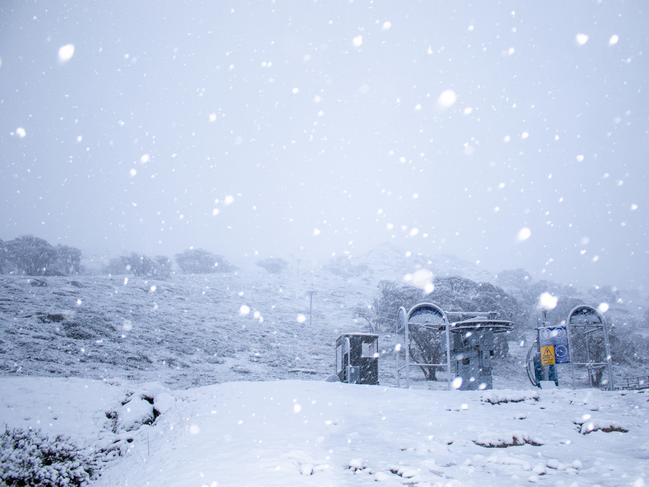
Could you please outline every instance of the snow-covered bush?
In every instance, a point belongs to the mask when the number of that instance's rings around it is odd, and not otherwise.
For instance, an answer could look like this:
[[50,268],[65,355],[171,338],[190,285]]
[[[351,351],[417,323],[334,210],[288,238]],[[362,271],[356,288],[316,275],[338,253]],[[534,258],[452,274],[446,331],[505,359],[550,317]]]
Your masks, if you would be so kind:
[[257,262],[257,265],[261,267],[270,273],[277,274],[283,272],[288,266],[288,262],[283,259],[279,258],[265,258]]
[[9,270],[18,274],[31,275],[46,275],[48,272],[48,268],[54,264],[56,257],[56,249],[45,240],[32,236],[26,235],[6,242],[6,246],[7,266]]
[[55,247],[56,253],[56,257],[52,267],[55,273],[65,275],[78,274],[81,270],[81,250],[70,246],[62,245],[58,245]]
[[39,486],[47,487],[70,486],[86,486],[97,474],[98,467],[94,454],[78,447],[67,437],[61,435],[51,438],[38,431],[17,428],[5,430],[0,436],[0,482],[8,486]]
[[172,263],[168,257],[162,256],[157,256],[152,258],[142,254],[132,253],[130,255],[117,257],[110,260],[105,270],[108,274],[130,274],[141,277],[148,277],[162,279],[166,279],[171,275]]
[[220,272],[231,272],[236,269],[224,257],[212,253],[203,249],[188,249],[174,256],[176,261],[183,273],[192,274],[202,274]]
[[81,251],[73,247],[62,245],[53,246],[45,240],[34,236],[27,235],[5,242],[0,242],[0,273],[6,273],[10,272],[23,275],[65,275],[80,273]]
[[325,267],[328,271],[338,276],[347,278],[352,277],[358,277],[368,273],[370,270],[368,266],[364,264],[354,264],[351,258],[346,256],[337,256],[329,261],[329,262]]

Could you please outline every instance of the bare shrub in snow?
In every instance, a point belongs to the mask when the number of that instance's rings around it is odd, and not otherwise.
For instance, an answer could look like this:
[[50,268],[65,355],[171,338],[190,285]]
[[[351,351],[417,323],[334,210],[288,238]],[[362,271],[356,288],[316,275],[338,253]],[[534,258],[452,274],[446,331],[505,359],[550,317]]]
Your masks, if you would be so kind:
[[0,437],[0,481],[6,486],[40,486],[47,487],[70,486],[84,486],[97,476],[98,467],[94,454],[78,447],[67,437],[59,435],[54,438],[49,438],[39,431],[16,428],[4,431]]

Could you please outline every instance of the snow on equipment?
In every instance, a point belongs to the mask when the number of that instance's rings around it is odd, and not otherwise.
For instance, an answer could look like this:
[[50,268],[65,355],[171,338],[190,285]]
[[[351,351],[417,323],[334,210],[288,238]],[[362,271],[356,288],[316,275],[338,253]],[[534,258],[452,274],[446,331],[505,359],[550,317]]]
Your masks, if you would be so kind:
[[348,333],[339,336],[336,341],[336,374],[341,382],[353,384],[369,384],[374,385],[378,384],[378,335],[365,333]]
[[[545,374],[544,368],[548,367],[549,379],[558,385],[558,377],[556,367],[563,364],[570,364],[571,379],[573,388],[575,382],[574,373],[575,367],[586,367],[589,381],[591,388],[600,385],[610,390],[613,388],[613,379],[607,323],[603,315],[596,308],[586,305],[579,305],[571,310],[567,319],[558,325],[550,326],[544,318],[543,326],[537,327],[537,337],[527,354],[527,369],[528,377],[533,385],[540,386]],[[603,378],[605,370],[607,377]]]
[[405,372],[406,384],[410,386],[410,367],[419,367],[428,380],[436,380],[436,370],[446,371],[449,387],[462,390],[489,389],[493,388],[492,369],[492,359],[495,355],[496,349],[495,334],[511,331],[512,321],[498,320],[496,312],[445,312],[438,306],[432,303],[419,303],[406,312],[404,308],[400,308],[398,316],[397,333],[404,332],[405,364],[400,364],[400,345],[397,346],[396,365],[397,385],[400,386],[401,372]]

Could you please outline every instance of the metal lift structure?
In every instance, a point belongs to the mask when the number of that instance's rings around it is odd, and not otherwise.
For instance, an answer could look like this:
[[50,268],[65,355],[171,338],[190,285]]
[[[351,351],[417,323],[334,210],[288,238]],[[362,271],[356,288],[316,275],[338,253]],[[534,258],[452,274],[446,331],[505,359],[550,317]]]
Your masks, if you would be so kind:
[[[431,368],[446,371],[448,387],[452,388],[454,376],[452,363],[455,362],[455,371],[462,380],[457,388],[466,389],[477,388],[478,384],[483,384],[487,387],[491,388],[491,358],[494,354],[493,334],[511,331],[513,322],[496,319],[497,312],[446,312],[434,303],[425,302],[417,304],[407,311],[402,306],[399,310],[396,330],[397,334],[404,333],[405,363],[400,363],[400,348],[396,350],[396,367],[397,387],[401,386],[401,374],[405,375],[406,386],[410,387],[410,371],[412,367]],[[431,363],[412,361],[412,327],[421,327],[440,337],[440,343],[444,343],[444,361]],[[484,374],[487,382],[475,381],[480,374]]]

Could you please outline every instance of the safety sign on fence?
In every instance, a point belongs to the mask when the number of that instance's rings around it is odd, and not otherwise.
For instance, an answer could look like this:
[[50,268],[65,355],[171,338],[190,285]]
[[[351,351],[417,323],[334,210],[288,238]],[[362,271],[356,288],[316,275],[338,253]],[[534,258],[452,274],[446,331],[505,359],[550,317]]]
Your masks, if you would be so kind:
[[541,355],[541,361],[544,366],[550,365],[570,363],[570,354],[568,338],[568,330],[566,326],[539,327],[539,340]]
[[555,355],[555,349],[553,345],[541,346],[541,362],[543,366],[554,365],[556,364]]

